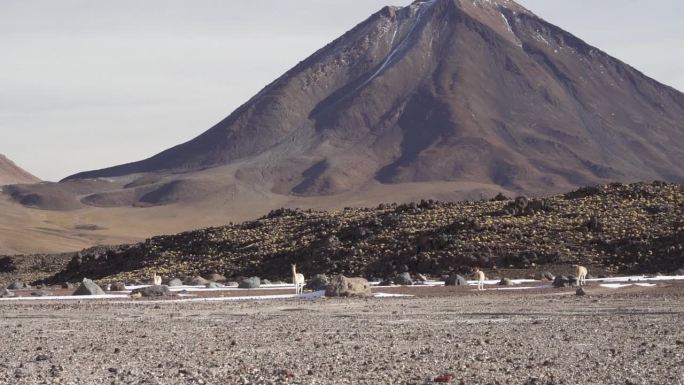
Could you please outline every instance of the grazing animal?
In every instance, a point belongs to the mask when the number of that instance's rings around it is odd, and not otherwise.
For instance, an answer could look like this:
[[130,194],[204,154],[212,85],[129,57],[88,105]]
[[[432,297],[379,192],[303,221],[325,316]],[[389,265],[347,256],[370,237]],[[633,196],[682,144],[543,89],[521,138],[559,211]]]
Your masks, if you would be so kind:
[[295,284],[296,295],[302,294],[304,286],[305,286],[305,278],[303,274],[299,273],[297,273],[295,264],[293,264],[292,267],[292,279],[294,286]]
[[161,276],[158,276],[155,271],[153,274],[153,278],[152,280],[153,284],[157,286],[162,284],[162,280]]
[[586,278],[588,271],[586,267],[578,265],[573,265],[576,269],[577,280],[578,286],[585,286],[586,284]]
[[475,268],[475,270],[473,274],[476,277],[478,281],[477,286],[478,290],[484,290],[484,286],[485,276],[484,272],[482,272],[479,268]]

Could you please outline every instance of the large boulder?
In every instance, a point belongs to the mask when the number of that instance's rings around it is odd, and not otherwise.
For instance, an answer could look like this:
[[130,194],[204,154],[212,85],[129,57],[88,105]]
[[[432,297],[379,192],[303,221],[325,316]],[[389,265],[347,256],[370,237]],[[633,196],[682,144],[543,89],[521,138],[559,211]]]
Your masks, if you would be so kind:
[[394,279],[394,283],[398,285],[400,285],[409,286],[414,284],[413,280],[408,272],[406,272],[396,276]]
[[466,286],[468,285],[467,281],[463,276],[456,274],[451,274],[445,281],[445,286]]
[[110,291],[117,292],[122,292],[127,290],[125,284],[122,282],[116,282],[110,285]]
[[153,285],[155,286],[150,286],[133,290],[132,295],[137,297],[138,293],[141,297],[150,297],[154,298],[163,297],[168,297],[172,296],[172,292],[170,291],[168,286],[164,285]]
[[11,291],[7,289],[3,288],[0,288],[0,298],[10,298],[15,296],[15,294]]
[[171,287],[178,287],[183,286],[183,282],[179,279],[177,278],[173,278],[175,279],[171,279],[168,283],[168,286]]
[[90,279],[84,278],[80,285],[73,294],[75,296],[85,296],[100,295],[104,295],[105,293],[101,288]]
[[27,289],[28,287],[25,283],[17,281],[13,282],[9,285],[7,287],[8,290],[20,290]]
[[261,281],[259,277],[249,277],[251,278],[246,278],[242,280],[239,284],[238,288],[249,289],[255,289],[260,287],[261,283]]
[[369,282],[364,278],[349,278],[342,275],[338,275],[331,278],[326,290],[325,296],[330,297],[367,297],[372,295]]
[[199,276],[189,277],[185,282],[185,285],[192,286],[205,286],[209,281]]
[[305,290],[306,289],[314,291],[325,290],[329,282],[329,278],[324,274],[316,274],[311,278],[305,286]]
[[557,288],[562,288],[567,287],[570,285],[570,281],[567,276],[560,275],[555,277],[553,282],[553,286]]

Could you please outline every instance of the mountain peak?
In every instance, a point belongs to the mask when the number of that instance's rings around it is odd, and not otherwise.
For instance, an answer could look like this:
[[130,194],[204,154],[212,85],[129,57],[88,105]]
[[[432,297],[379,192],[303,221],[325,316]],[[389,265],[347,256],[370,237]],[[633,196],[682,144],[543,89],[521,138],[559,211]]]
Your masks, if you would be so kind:
[[[419,0],[404,8],[386,7],[315,53],[268,86],[217,125],[196,138],[143,161],[76,175],[75,179],[168,173],[182,175],[224,166],[230,182],[277,194],[313,196],[358,192],[376,185],[419,184],[427,190],[439,183],[476,183],[489,189],[506,189],[526,193],[550,193],[590,184],[653,179],[684,182],[684,96],[540,18],[512,0]],[[188,190],[193,181],[184,180]]]

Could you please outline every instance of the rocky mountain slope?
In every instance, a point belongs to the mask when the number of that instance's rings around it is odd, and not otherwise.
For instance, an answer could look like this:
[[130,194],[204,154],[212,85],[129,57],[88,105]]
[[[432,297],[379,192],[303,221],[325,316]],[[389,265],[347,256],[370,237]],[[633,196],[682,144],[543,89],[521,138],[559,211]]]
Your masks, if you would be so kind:
[[657,182],[652,184],[612,185],[585,188],[544,199],[508,199],[502,196],[490,201],[448,203],[429,201],[402,205],[392,204],[366,209],[348,209],[332,212],[307,211],[284,209],[274,211],[260,219],[233,225],[153,238],[137,244],[85,250],[77,254],[60,256],[63,269],[52,281],[76,280],[85,277],[98,279],[131,281],[149,277],[153,271],[167,277],[201,275],[217,272],[228,277],[256,275],[272,279],[288,278],[291,263],[297,263],[300,270],[308,276],[320,273],[340,273],[384,278],[403,271],[437,274],[468,270],[475,266],[490,269],[542,269],[548,265],[568,265],[578,262],[596,270],[611,272],[669,272],[684,267],[684,186]]
[[0,154],[0,186],[6,185],[26,183],[36,183],[40,181],[40,179],[32,175],[18,166],[4,155]]
[[6,187],[0,199],[0,210],[11,215],[0,216],[0,252],[74,251],[86,245],[134,242],[146,237],[253,219],[281,206],[318,210],[374,206],[387,200],[401,203],[429,199],[447,201],[489,199],[497,194],[539,196],[565,192],[584,185],[660,180],[684,182],[684,96],[533,14],[512,1],[496,0],[420,0],[405,8],[386,7],[284,74],[222,121],[197,138],[139,162],[75,175],[62,182]]
[[511,0],[432,0],[418,1],[405,8],[386,7],[282,76],[221,122],[197,138],[143,161],[75,175],[70,180],[168,172],[182,173],[161,185],[147,175],[139,185],[155,185],[153,195],[147,190],[115,198],[98,196],[84,201],[90,204],[169,203],[201,183],[186,177],[192,171],[227,165],[234,167],[227,171],[238,181],[280,194],[316,196],[354,191],[370,183],[394,184],[415,182],[474,181],[521,192],[549,193],[587,184],[658,179],[684,182],[684,94],[650,79],[638,71],[538,17]]

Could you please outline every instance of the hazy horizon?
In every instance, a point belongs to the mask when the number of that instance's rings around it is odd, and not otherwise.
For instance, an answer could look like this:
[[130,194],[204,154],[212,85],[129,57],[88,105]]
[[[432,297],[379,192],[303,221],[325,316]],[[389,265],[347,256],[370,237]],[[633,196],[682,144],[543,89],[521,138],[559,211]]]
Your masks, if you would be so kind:
[[[265,0],[240,3],[239,8],[219,0],[183,1],[178,0],[122,1],[108,3],[84,1],[11,0],[0,3],[0,45],[7,53],[0,65],[0,132],[3,138],[0,151],[28,171],[46,180],[57,180],[74,173],[139,160],[191,139],[209,128],[293,66],[388,3],[405,6],[413,1],[361,0],[304,0],[288,3]],[[678,48],[682,47],[684,3],[672,0],[659,1],[657,7],[634,1],[608,0],[598,3],[588,0],[563,1],[521,0],[533,12],[667,85],[684,91],[684,53]]]

